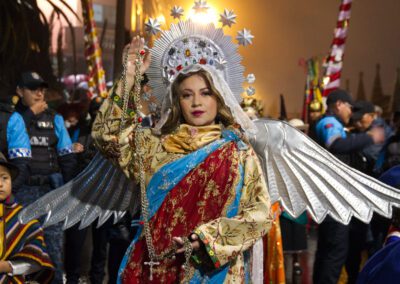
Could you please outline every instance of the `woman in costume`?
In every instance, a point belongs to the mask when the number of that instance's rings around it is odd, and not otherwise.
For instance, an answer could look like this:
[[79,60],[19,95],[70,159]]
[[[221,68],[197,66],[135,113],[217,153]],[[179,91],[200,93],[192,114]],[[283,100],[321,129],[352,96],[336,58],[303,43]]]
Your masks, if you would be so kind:
[[[230,110],[224,102],[223,87],[214,83],[214,78],[221,75],[202,64],[195,64],[183,69],[172,83],[170,90],[171,108],[165,124],[160,127],[161,135],[154,134],[154,130],[144,129],[138,145],[142,149],[143,157],[144,179],[148,194],[149,204],[149,224],[154,252],[163,256],[150,258],[146,243],[146,231],[141,229],[131,247],[121,268],[122,283],[147,283],[150,275],[156,283],[174,283],[184,281],[185,274],[182,268],[187,250],[184,244],[185,237],[189,237],[189,251],[193,249],[193,255],[190,264],[190,279],[194,281],[207,277],[219,283],[243,283],[249,272],[247,252],[254,243],[267,232],[271,224],[270,203],[268,192],[257,156],[241,130]],[[110,98],[102,106],[94,123],[93,136],[99,149],[108,157],[112,158],[130,178],[139,181],[139,165],[133,154],[132,143],[126,143],[126,137],[132,134],[136,135],[137,123],[131,122],[118,138],[122,112],[121,108],[116,101],[124,95],[121,81],[113,90]],[[130,45],[127,73],[133,75],[126,78],[126,89],[130,90],[134,87],[135,69],[134,61],[143,47],[143,41],[136,37]],[[146,71],[150,58],[145,56],[141,73]],[[159,262],[155,267],[151,265],[150,261]]]
[[[102,107],[93,134],[101,151],[108,159],[99,154],[77,178],[62,187],[51,192],[24,210],[20,215],[21,223],[46,214],[45,227],[64,220],[64,229],[79,223],[82,229],[97,219],[100,226],[112,215],[115,221],[121,218],[127,210],[134,210],[141,203],[141,218],[135,224],[139,226],[139,231],[132,243],[121,266],[121,282],[138,281],[183,281],[216,283],[246,281],[250,280],[250,267],[254,275],[262,275],[262,267],[256,265],[263,250],[255,248],[252,266],[249,261],[249,247],[268,230],[271,220],[268,193],[272,203],[279,202],[290,216],[297,217],[306,210],[317,223],[321,222],[327,214],[347,225],[353,216],[368,223],[374,211],[384,216],[391,216],[393,204],[400,205],[400,193],[368,176],[362,174],[343,164],[299,131],[284,122],[266,119],[251,122],[239,106],[244,78],[240,55],[230,38],[212,24],[197,25],[190,21],[180,21],[162,34],[151,50],[152,58],[151,63],[141,50],[143,43],[136,39],[124,58],[124,72],[122,78]],[[140,92],[140,79],[150,63],[147,73],[157,102],[162,102],[159,121],[152,130],[144,128],[140,111],[142,97],[153,110],[155,100]],[[239,31],[237,38],[242,45],[250,45],[252,37],[247,30]],[[153,18],[146,25],[153,34],[161,30]],[[196,125],[188,118],[205,115],[210,119]],[[204,108],[203,101],[199,104],[196,98],[214,98],[214,103]],[[225,10],[222,21],[232,23],[232,14]],[[174,7],[174,14],[180,14],[182,10]],[[261,161],[261,168],[256,159],[255,152]],[[184,270],[178,266],[185,262]],[[263,283],[262,276],[256,282]]]

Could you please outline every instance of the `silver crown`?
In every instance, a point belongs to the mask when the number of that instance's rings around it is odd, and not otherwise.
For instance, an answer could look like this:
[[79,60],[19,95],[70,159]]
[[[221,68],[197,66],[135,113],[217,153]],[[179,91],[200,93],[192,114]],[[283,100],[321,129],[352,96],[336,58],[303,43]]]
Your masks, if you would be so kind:
[[243,72],[244,68],[241,64],[242,57],[237,52],[238,46],[232,42],[231,37],[224,34],[222,28],[216,28],[212,23],[205,25],[195,23],[190,20],[186,20],[171,25],[170,30],[163,31],[160,37],[155,41],[154,46],[151,50],[152,56],[152,61],[149,69],[147,73],[151,87],[153,88],[153,94],[160,104],[167,92],[167,88],[175,79],[181,70],[190,65],[196,64],[207,65],[215,68],[223,73],[225,80],[230,87],[237,100],[240,101],[243,89],[242,85],[244,81]]

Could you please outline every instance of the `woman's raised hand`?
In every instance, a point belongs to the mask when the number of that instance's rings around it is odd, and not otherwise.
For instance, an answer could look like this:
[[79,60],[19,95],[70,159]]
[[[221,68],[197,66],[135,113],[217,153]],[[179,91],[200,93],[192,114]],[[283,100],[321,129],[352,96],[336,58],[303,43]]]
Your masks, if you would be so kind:
[[[125,47],[125,52],[129,47],[128,53],[127,68],[127,76],[134,76],[136,70],[135,69],[135,62],[137,58],[137,54],[140,53],[144,52],[143,64],[141,65],[140,72],[142,74],[144,74],[149,67],[150,65],[151,57],[150,52],[144,50],[144,42],[145,44],[144,38],[143,38],[139,36],[134,36],[136,37],[133,37],[130,43]],[[123,57],[123,61],[125,56],[125,55],[124,51]]]

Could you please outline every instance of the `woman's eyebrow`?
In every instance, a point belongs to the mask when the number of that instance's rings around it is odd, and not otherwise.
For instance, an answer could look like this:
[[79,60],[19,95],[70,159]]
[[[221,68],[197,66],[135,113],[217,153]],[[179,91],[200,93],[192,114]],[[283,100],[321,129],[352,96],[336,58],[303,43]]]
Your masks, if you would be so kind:
[[[186,88],[181,91],[189,91],[193,92],[195,90],[192,89]],[[205,88],[201,88],[200,91],[206,90],[210,90],[209,89],[208,87],[203,87]]]

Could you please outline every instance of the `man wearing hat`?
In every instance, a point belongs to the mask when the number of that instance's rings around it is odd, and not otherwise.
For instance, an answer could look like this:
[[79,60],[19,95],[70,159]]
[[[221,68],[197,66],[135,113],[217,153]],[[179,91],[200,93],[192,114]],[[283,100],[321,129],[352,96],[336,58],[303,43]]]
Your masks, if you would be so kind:
[[[375,128],[379,128],[383,129],[384,133],[384,140],[387,141],[394,133],[393,129],[386,124],[382,118],[378,118],[375,109],[375,105],[370,102],[366,101],[357,101],[354,105],[353,111],[352,120],[356,128],[360,132],[368,133]],[[380,152],[384,145],[384,143],[380,143],[371,145],[363,149],[363,153],[371,164],[373,166],[377,160]],[[372,168],[371,170],[368,174],[372,174]]]
[[[72,142],[65,126],[62,116],[49,109],[45,100],[44,92],[48,85],[37,72],[26,72],[22,74],[17,86],[17,93],[20,99],[16,106],[16,110],[22,115],[28,130],[32,150],[31,175],[27,183],[16,191],[15,194],[19,202],[25,205],[31,204],[51,190],[60,186],[74,177],[77,163],[75,155],[72,150]],[[45,235],[49,253],[56,268],[54,283],[62,283],[63,238],[62,225],[60,224],[45,228]]]
[[[388,219],[382,217],[375,213],[369,225],[362,222],[356,219],[352,219],[349,225],[349,249],[346,264],[346,269],[348,276],[348,283],[355,283],[358,277],[361,260],[362,251],[366,248],[367,236],[370,227],[372,231],[373,241],[374,242],[370,243],[371,251],[375,251],[381,247],[390,223]],[[379,128],[384,131],[384,137],[385,141],[392,135],[392,131],[383,120],[378,120],[375,110],[375,106],[371,102],[365,101],[358,101],[354,103],[351,121],[354,126],[353,133],[368,133],[375,128]],[[376,161],[384,143],[376,143],[365,147],[359,151],[353,153],[351,166],[368,175],[374,176],[373,169]]]
[[28,135],[24,121],[20,114],[15,111],[10,99],[14,93],[6,84],[2,84],[0,88],[0,152],[4,154],[10,161],[10,162],[18,167],[20,173],[17,179],[13,181],[13,185],[16,189],[25,182],[29,175],[29,164],[31,157],[31,148]]
[[43,231],[38,220],[33,220],[25,225],[18,222],[18,215],[22,208],[14,199],[11,188],[13,181],[17,178],[19,171],[16,166],[8,162],[4,155],[0,152],[0,239],[2,240],[0,244],[0,255],[2,256],[0,262],[0,283],[25,283],[28,277],[38,283],[50,283],[53,275],[53,266],[49,257],[46,251],[43,235]]
[[371,102],[365,101],[356,101],[354,104],[353,108],[352,119],[356,127],[359,131],[367,131],[370,127],[375,119],[376,118],[375,107]]
[[[353,100],[347,92],[338,88],[327,96],[327,110],[323,118],[317,123],[316,128],[317,141],[324,147],[338,158],[344,162],[350,165],[350,154],[356,151],[360,151],[364,148],[375,143],[382,143],[384,140],[384,135],[382,129],[372,129],[369,133],[364,133],[349,135],[345,132],[345,127],[349,122],[352,115]],[[327,283],[337,284],[341,270],[346,260],[348,248],[349,227],[337,222],[328,215],[320,225],[318,231],[318,242],[314,266],[313,282],[316,284],[320,283],[329,284]]]

